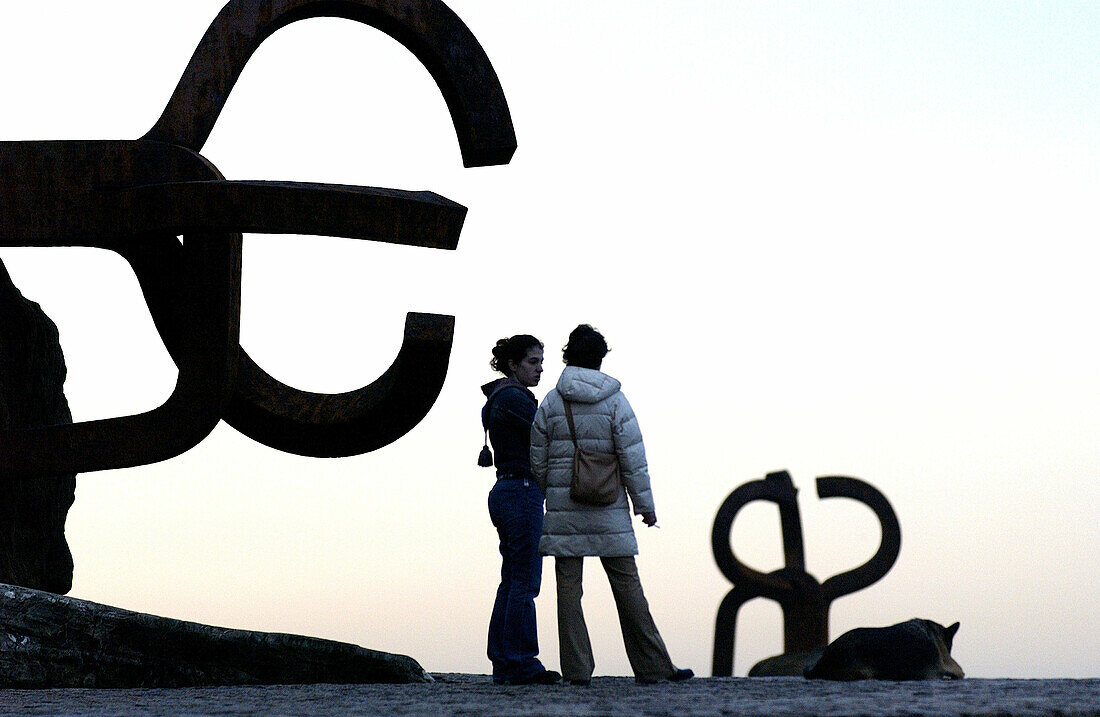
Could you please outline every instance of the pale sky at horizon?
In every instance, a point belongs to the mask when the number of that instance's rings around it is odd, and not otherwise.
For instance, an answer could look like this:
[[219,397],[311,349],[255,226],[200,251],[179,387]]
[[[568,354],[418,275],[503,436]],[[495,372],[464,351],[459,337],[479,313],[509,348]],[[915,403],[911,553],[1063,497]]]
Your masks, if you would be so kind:
[[[962,624],[952,653],[970,677],[1100,677],[1100,450],[1100,341],[1096,334],[1100,161],[1100,6],[1084,2],[750,2],[685,0],[454,0],[448,3],[484,45],[506,92],[520,145],[510,166],[464,170],[445,105],[429,75],[404,48],[374,29],[336,18],[297,22],[273,35],[253,57],[202,152],[229,178],[310,181],[435,191],[470,208],[456,253],[327,238],[246,235],[241,344],[273,375],[302,389],[339,392],[371,382],[396,354],[406,310],[456,315],[456,335],[446,385],[428,418],[396,444],[360,457],[323,461],[278,453],[222,425],[197,448],[160,465],[80,476],[66,531],[76,564],[73,597],[214,625],[320,636],[411,655],[430,671],[488,672],[484,638],[499,568],[496,540],[484,503],[493,476],[475,465],[482,437],[478,416],[493,342],[511,333],[533,333],[548,347],[541,399],[560,373],[560,348],[573,325],[588,321],[604,331],[612,348],[603,369],[622,381],[645,438],[661,530],[637,527],[643,585],[674,662],[709,676],[716,610],[730,586],[714,565],[709,542],[715,511],[733,488],[776,470],[789,469],[799,491],[808,569],[819,581],[866,561],[878,544],[878,523],[863,505],[815,498],[814,477],[845,474],[874,484],[892,503],[902,527],[901,557],[881,582],[833,603],[829,634],[918,617]],[[152,126],[222,0],[28,3],[0,10],[1,90],[0,140],[138,138]],[[1,249],[0,255],[23,294],[42,305],[59,326],[69,372],[66,392],[77,420],[140,412],[161,404],[176,375],[123,259],[95,249]],[[596,562],[589,562],[585,606],[599,674],[630,674],[609,590]],[[758,504],[743,511],[732,531],[736,554],[762,571],[782,567],[779,525],[775,508]],[[739,614],[735,675],[783,648],[779,608],[756,600]],[[547,560],[538,604],[541,657],[557,669],[553,562]]]

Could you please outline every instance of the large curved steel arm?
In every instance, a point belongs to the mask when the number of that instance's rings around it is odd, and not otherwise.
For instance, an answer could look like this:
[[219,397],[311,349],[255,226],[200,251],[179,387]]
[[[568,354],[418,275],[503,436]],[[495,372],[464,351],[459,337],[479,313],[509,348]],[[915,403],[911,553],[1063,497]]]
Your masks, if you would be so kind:
[[223,417],[231,425],[255,440],[283,451],[311,457],[339,457],[357,455],[383,447],[403,436],[422,420],[437,399],[445,380],[453,337],[454,317],[410,312],[406,318],[403,343],[394,362],[384,374],[369,385],[346,393],[332,394],[311,393],[287,386],[271,378],[242,351],[237,390]]
[[[273,448],[308,456],[327,457],[356,455],[388,445],[412,429],[429,411],[441,391],[448,367],[454,324],[453,316],[410,313],[406,319],[404,342],[391,368],[371,384],[350,392],[332,394],[305,392],[280,382],[260,367],[240,348],[233,395],[224,413],[225,420],[245,435]],[[162,230],[120,241],[117,249],[133,267],[156,327],[178,366],[190,359],[186,341],[194,321],[177,298],[187,293],[188,277],[179,268],[186,249],[173,234]],[[232,202],[234,217],[207,215],[202,222],[226,227],[231,219],[254,216],[260,231],[275,231],[263,213]],[[319,225],[329,232],[351,233],[355,228],[321,221]],[[211,189],[224,189],[228,182],[196,182],[190,186],[211,185]],[[160,226],[172,227],[165,212]],[[252,191],[244,191],[242,199],[254,196]],[[443,214],[452,210],[445,204]],[[412,208],[424,207],[414,202]]]
[[900,525],[893,509],[883,494],[868,483],[854,478],[838,476],[817,477],[817,491],[820,498],[845,497],[856,500],[870,507],[880,522],[882,535],[880,544],[874,556],[861,566],[829,578],[822,583],[822,589],[827,601],[831,601],[869,586],[884,576],[894,564],[900,552],[901,538]]
[[777,600],[791,591],[791,585],[780,570],[766,574],[747,567],[734,556],[730,540],[730,533],[736,514],[746,505],[759,499],[776,503],[779,507],[787,568],[795,567],[800,569],[804,567],[804,556],[799,513],[796,498],[797,492],[787,472],[768,474],[765,479],[748,482],[734,490],[726,499],[718,510],[712,530],[712,548],[716,562],[721,572],[736,586],[754,586],[761,595]]
[[406,245],[452,250],[457,247],[466,211],[465,207],[434,193],[310,183],[211,180],[161,183],[100,192],[96,197],[104,215],[110,217],[114,234],[141,234],[154,229],[176,232],[225,230],[243,233],[305,234],[363,239]]
[[507,164],[516,148],[516,140],[506,99],[496,74],[484,50],[462,20],[440,0],[230,0],[214,20],[198,46],[156,125],[141,139],[171,142],[199,151],[207,139],[233,87],[251,56],[263,41],[280,28],[299,20],[324,16],[340,17],[368,24],[394,38],[414,54],[431,74],[445,98],[458,138],[465,167]]

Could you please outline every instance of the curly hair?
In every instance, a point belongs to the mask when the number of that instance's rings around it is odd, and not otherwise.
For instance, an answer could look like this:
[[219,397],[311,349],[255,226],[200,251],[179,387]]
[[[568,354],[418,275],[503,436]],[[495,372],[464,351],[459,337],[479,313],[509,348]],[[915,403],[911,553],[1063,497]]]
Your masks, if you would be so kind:
[[532,335],[520,334],[498,340],[492,351],[493,357],[490,361],[490,368],[509,377],[512,373],[508,367],[508,362],[520,363],[526,356],[529,350],[536,347],[540,349],[544,348],[544,344]]

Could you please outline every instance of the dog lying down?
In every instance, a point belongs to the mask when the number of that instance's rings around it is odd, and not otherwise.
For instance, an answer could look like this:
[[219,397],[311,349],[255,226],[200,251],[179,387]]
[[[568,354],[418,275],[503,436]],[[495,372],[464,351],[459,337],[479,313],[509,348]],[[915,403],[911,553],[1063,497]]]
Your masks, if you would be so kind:
[[960,679],[964,677],[964,671],[950,655],[953,638],[960,626],[957,622],[947,628],[930,620],[916,618],[893,626],[878,628],[858,628],[848,631],[826,646],[820,658],[806,667],[803,673],[806,678],[850,681],[867,679],[898,680]]

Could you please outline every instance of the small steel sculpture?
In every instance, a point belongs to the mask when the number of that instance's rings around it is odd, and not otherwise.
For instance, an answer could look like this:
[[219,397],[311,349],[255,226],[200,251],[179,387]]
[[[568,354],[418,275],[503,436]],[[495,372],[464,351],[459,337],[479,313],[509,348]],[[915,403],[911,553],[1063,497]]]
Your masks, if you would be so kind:
[[164,405],[142,414],[17,431],[0,431],[0,477],[40,476],[130,467],[174,458],[203,440],[223,418],[246,436],[280,450],[316,457],[357,455],[393,443],[423,419],[439,395],[446,373],[453,336],[454,316],[409,313],[402,345],[392,366],[372,384],[343,394],[306,393],[280,382],[263,371],[239,346],[242,232],[326,235],[455,250],[467,209],[434,193],[293,182],[228,181],[200,152],[248,59],[268,36],[291,22],[321,16],[341,17],[371,25],[397,40],[417,57],[436,81],[448,106],[466,167],[507,164],[517,146],[505,96],[487,56],[466,25],[440,0],[230,0],[219,13],[200,42],[158,122],[138,140],[0,142],[0,246],[86,246],[115,250],[133,267],[157,329],[180,372],[175,389]]
[[[828,642],[828,613],[832,601],[869,586],[884,576],[893,565],[900,551],[900,527],[895,513],[883,494],[867,483],[854,478],[836,476],[816,478],[818,497],[848,497],[865,504],[873,510],[881,525],[882,537],[875,555],[863,565],[820,582],[806,572],[799,510],[796,499],[797,491],[788,472],[781,471],[742,485],[729,495],[718,510],[712,532],[712,548],[719,570],[735,585],[720,604],[716,621],[712,672],[713,676],[732,676],[737,613],[743,604],[761,596],[779,603],[783,613],[784,631],[784,653],[801,653],[824,647]],[[784,568],[765,574],[747,567],[734,556],[731,543],[731,530],[736,514],[746,505],[759,499],[776,503],[779,509],[785,560]]]

